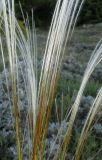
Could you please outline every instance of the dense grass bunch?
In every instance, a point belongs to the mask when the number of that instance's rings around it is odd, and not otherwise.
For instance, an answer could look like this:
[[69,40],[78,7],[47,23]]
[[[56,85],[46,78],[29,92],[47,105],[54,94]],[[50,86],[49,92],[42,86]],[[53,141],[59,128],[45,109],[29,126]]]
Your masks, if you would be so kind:
[[[45,146],[47,130],[51,114],[52,107],[56,92],[57,84],[60,72],[65,49],[66,43],[70,41],[79,13],[83,4],[84,0],[58,0],[55,9],[53,16],[52,21],[49,32],[42,64],[41,72],[39,82],[37,79],[37,49],[35,28],[34,21],[32,15],[32,25],[30,28],[28,17],[25,19],[24,17],[25,31],[23,32],[18,23],[17,19],[15,18],[14,1],[2,0],[2,4],[3,8],[0,19],[0,25],[2,32],[5,37],[9,63],[10,78],[12,85],[11,92],[9,89],[8,83],[9,79],[7,78],[6,71],[5,73],[7,85],[8,96],[11,108],[12,116],[15,126],[16,136],[17,154],[19,160],[23,160],[24,148],[25,143],[29,144],[29,140],[31,141],[31,145],[29,145],[28,156],[28,160],[40,160],[44,159],[43,155],[44,155]],[[102,41],[100,41],[93,52],[83,76],[83,79],[75,101],[70,110],[65,120],[68,121],[68,127],[63,141],[58,149],[56,154],[53,159],[56,160],[63,160],[66,158],[66,154],[69,148],[73,127],[78,110],[79,105],[85,88],[88,81],[91,75],[95,68],[100,62],[102,59]],[[102,89],[101,87],[92,105],[88,114],[78,142],[76,151],[73,159],[78,160],[80,159],[86,141],[90,130],[94,122],[95,118],[97,114],[101,109],[102,97]],[[26,92],[26,98],[28,107],[26,113],[25,124],[22,128],[22,116],[19,91],[20,86],[19,77],[21,74],[23,78],[24,87]],[[0,46],[2,57],[4,69],[6,68],[4,51],[2,39],[0,37]],[[22,66],[19,61],[19,57],[23,59],[24,67],[24,71]],[[28,137],[28,142],[25,142],[26,137]],[[50,156],[45,159],[49,159]],[[12,91],[12,95],[10,94]],[[60,128],[59,134],[61,130]]]

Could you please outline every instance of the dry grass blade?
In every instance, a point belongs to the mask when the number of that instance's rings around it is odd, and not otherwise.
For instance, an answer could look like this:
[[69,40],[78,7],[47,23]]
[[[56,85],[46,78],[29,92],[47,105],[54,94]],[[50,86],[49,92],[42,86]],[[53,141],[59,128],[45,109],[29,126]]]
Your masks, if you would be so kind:
[[[86,85],[88,81],[88,80],[90,77],[95,68],[100,62],[102,59],[102,47],[101,40],[97,45],[94,51],[93,52],[88,64],[84,75],[83,78],[80,88],[75,101],[72,107],[71,118],[70,116],[69,124],[66,134],[64,138],[64,140],[60,149],[59,148],[58,156],[55,157],[58,157],[56,158],[61,157],[61,159],[65,158],[65,154],[67,149],[70,142],[72,131],[72,130],[76,116],[81,99],[82,96]],[[61,151],[62,149],[62,153]]]
[[75,160],[80,160],[81,155],[84,147],[85,145],[85,143],[87,139],[91,128],[95,121],[96,116],[100,111],[102,108],[101,103],[102,105],[102,88],[101,88],[98,93],[95,100],[94,101],[92,106],[91,107],[89,112],[85,123],[80,137],[78,141],[78,143],[75,155]]
[[[83,3],[83,1],[77,0],[78,1],[72,0],[68,0],[70,1],[65,0],[61,1],[62,0],[58,0],[56,6],[54,15],[52,20],[51,27],[49,33],[46,47],[44,56],[41,74],[39,87],[38,98],[38,109],[39,109],[38,113],[38,117],[36,125],[36,131],[34,140],[34,144],[33,148],[34,148],[33,154],[34,152],[33,158],[33,160],[36,154],[39,155],[38,153],[41,153],[41,151],[44,145],[43,142],[43,137],[45,137],[46,136],[42,135],[43,133],[45,134],[47,129],[49,117],[50,117],[52,104],[54,99],[54,94],[55,94],[58,76],[62,61],[63,55],[64,52],[63,52],[66,42],[69,38],[71,32],[72,26],[76,18],[78,6],[79,6],[80,2]],[[67,34],[67,38],[66,36]]]
[[[20,106],[19,95],[19,72],[18,74],[19,61],[18,57],[20,54],[22,58],[25,66],[26,73],[26,77],[24,76],[21,65],[21,73],[23,77],[25,89],[27,97],[28,107],[28,114],[30,118],[28,125],[29,130],[32,141],[33,141],[33,137],[36,120],[36,116],[37,98],[37,90],[36,73],[36,65],[37,67],[36,58],[36,40],[34,24],[33,22],[32,26],[33,24],[32,31],[29,26],[28,28],[26,25],[26,37],[23,33],[15,17],[14,4],[14,0],[10,1],[8,0],[4,0],[3,2],[2,0],[3,8],[3,15],[1,16],[2,24],[1,28],[5,37],[6,41],[7,51],[9,60],[10,68],[10,76],[12,83],[12,97],[9,95],[10,103],[12,102],[12,115],[14,115],[15,121],[16,139],[17,145],[18,159],[21,160],[23,159],[23,140],[25,135],[23,135],[23,131],[21,119],[21,115],[20,111],[22,106]],[[4,68],[6,68],[5,63],[4,55],[4,51],[2,48],[2,43],[0,43],[2,56],[3,60]],[[9,89],[8,88],[8,93],[9,93]],[[31,117],[32,114],[32,119]]]
[[2,1],[3,9],[4,25],[5,30],[4,31],[6,37],[6,41],[8,53],[10,65],[11,76],[12,84],[12,95],[13,111],[15,119],[16,138],[17,148],[18,155],[18,159],[22,160],[23,157],[22,156],[21,138],[21,132],[19,116],[19,110],[17,102],[16,91],[17,91],[16,80],[17,61],[16,48],[16,43],[15,24],[14,5],[14,1],[12,0],[12,2],[7,1],[3,0],[5,1]]
[[72,117],[73,121],[70,121],[73,123],[74,120],[77,112],[78,111],[78,107],[80,103],[81,98],[87,82],[90,77],[92,73],[96,67],[100,62],[102,59],[102,46],[101,41],[100,41],[93,52],[88,64],[84,75],[83,78],[82,83],[80,87],[80,89],[78,93],[77,97],[74,104],[72,108],[73,108],[73,112],[72,110],[73,114],[72,113],[73,116]]

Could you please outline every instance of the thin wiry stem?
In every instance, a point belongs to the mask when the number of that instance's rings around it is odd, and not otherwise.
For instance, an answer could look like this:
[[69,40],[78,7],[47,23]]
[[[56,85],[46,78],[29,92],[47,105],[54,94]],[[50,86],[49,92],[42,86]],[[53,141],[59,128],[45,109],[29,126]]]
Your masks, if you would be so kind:
[[[66,39],[65,37],[67,32],[70,33],[71,29],[71,27],[74,21],[76,16],[75,15],[76,12],[79,4],[79,0],[75,1],[76,0],[68,0],[70,1],[65,0],[61,1],[59,0],[57,3],[55,10],[54,16],[52,21],[51,28],[49,34],[44,56],[42,68],[41,73],[40,85],[38,95],[38,105],[39,111],[38,115],[37,128],[38,128],[36,132],[34,145],[34,149],[36,149],[35,145],[41,146],[40,145],[42,142],[41,138],[43,122],[45,122],[44,118],[46,114],[47,109],[52,106],[51,100],[54,96],[56,83],[57,83],[57,79],[61,65],[63,54],[61,54],[63,46],[65,46],[65,43],[64,43]],[[67,40],[69,37],[69,33],[67,36]],[[35,155],[37,151],[34,151]]]
[[[12,86],[12,95],[13,111],[15,119],[16,138],[17,147],[18,157],[19,160],[22,160],[23,156],[22,158],[21,140],[21,129],[19,123],[19,109],[17,104],[16,89],[16,63],[17,65],[16,47],[15,26],[14,4],[14,1],[12,0],[11,5],[9,1],[5,1],[6,0],[2,1],[3,5],[3,16],[5,17],[4,20],[4,24],[6,37],[6,41],[7,47],[9,58],[11,74]],[[8,16],[7,13],[7,8],[8,10]],[[6,2],[7,2],[7,6],[6,7]]]
[[93,53],[88,64],[84,75],[83,78],[80,88],[75,101],[72,107],[72,111],[71,116],[69,121],[69,125],[63,142],[61,148],[63,148],[63,155],[61,156],[65,157],[65,152],[70,141],[71,137],[72,130],[76,116],[77,112],[78,112],[78,108],[81,100],[82,95],[89,78],[97,65],[99,64],[102,59],[102,46],[101,41],[100,41],[93,52]]
[[[26,76],[26,80],[24,79],[26,86],[25,84],[25,89],[27,94],[28,100],[29,110],[32,111],[33,117],[32,115],[33,119],[32,121],[35,126],[36,118],[36,106],[37,90],[36,86],[37,87],[35,75],[35,69],[36,71],[35,63],[33,63],[33,58],[36,63],[35,57],[34,57],[36,54],[36,49],[33,47],[37,45],[35,44],[34,46],[35,40],[35,28],[32,28],[34,33],[32,35],[30,28],[26,28],[26,33],[27,37],[26,39],[20,27],[19,26],[17,21],[15,17],[14,5],[14,1],[12,0],[10,4],[9,0],[4,0],[3,3],[3,17],[1,17],[1,18],[3,22],[3,27],[2,29],[5,35],[6,39],[7,50],[9,58],[10,68],[10,72],[12,83],[12,97],[13,111],[15,120],[16,138],[17,145],[18,159],[21,160],[22,160],[23,156],[22,145],[23,147],[22,140],[23,139],[21,135],[22,134],[21,123],[20,124],[21,118],[20,107],[18,106],[19,102],[19,94],[17,98],[17,93],[19,89],[19,84],[18,86],[19,81],[18,64],[18,54],[17,56],[18,51],[17,51],[18,49],[21,55],[22,55],[23,59],[26,69],[27,73]],[[34,131],[34,125],[32,129],[31,127],[29,130],[33,129],[32,130],[32,135]],[[4,61],[4,57],[3,59],[3,63],[5,64]],[[2,52],[3,54],[3,49]]]
[[98,112],[99,114],[99,112],[102,108],[101,104],[102,102],[102,88],[101,88],[98,93],[95,100],[94,100],[93,104],[90,109],[90,110],[86,119],[86,121],[83,128],[80,138],[79,138],[77,147],[75,155],[75,160],[79,160],[81,156],[83,149],[85,145],[85,143],[88,137],[89,133],[90,130],[92,125],[94,124],[95,118],[97,114]]

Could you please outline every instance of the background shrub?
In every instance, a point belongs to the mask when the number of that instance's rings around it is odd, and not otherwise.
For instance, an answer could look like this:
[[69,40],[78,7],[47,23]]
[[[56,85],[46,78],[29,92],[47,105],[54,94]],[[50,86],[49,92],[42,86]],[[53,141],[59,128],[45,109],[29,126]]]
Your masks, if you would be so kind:
[[[54,8],[56,1],[57,0],[33,0],[35,1],[31,0],[21,0],[22,7],[24,11],[24,13],[28,12],[29,16],[31,14],[31,10],[33,7],[35,20],[36,21],[36,25],[41,27],[45,26],[43,27],[49,26],[51,19]],[[84,5],[83,7],[83,11],[80,16],[78,20],[78,24],[81,25],[79,24],[90,23],[97,23],[102,21],[102,1],[100,0],[86,0]],[[16,2],[16,13],[18,18],[21,19],[22,19],[22,17],[19,7],[18,0],[14,1]]]

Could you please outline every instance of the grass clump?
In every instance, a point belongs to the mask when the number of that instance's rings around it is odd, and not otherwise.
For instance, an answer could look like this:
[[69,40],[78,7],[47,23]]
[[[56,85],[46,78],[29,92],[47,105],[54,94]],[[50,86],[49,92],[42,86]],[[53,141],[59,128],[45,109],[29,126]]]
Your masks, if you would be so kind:
[[[9,59],[9,68],[11,84],[11,90],[9,90],[8,83],[8,79],[6,73],[5,73],[7,85],[8,96],[10,104],[12,104],[11,111],[15,126],[16,137],[17,155],[18,160],[24,160],[24,147],[26,144],[26,136],[28,139],[28,145],[29,143],[29,139],[31,140],[31,144],[28,149],[28,160],[43,160],[44,158],[45,145],[48,126],[51,115],[52,107],[54,102],[58,80],[60,73],[62,62],[67,41],[69,42],[75,26],[76,21],[84,1],[82,0],[58,0],[55,9],[51,25],[49,32],[45,50],[43,60],[39,82],[37,76],[37,52],[36,37],[34,21],[32,16],[32,25],[30,28],[28,17],[24,20],[26,35],[23,33],[21,28],[18,22],[15,17],[14,0],[11,1],[11,3],[7,0],[2,0],[3,8],[3,13],[1,17],[3,22],[2,30],[3,30],[5,36],[7,52]],[[62,142],[56,153],[53,158],[53,160],[62,160],[66,159],[66,155],[69,148],[76,116],[79,108],[80,102],[86,86],[92,73],[102,58],[102,42],[100,41],[93,52],[86,69],[81,83],[74,103],[68,113],[66,118],[65,116],[65,121],[68,121],[68,127],[66,133]],[[74,160],[79,160],[83,152],[89,133],[97,115],[101,111],[102,95],[102,88],[100,88],[92,105],[88,114],[84,125],[81,131],[80,137],[78,139],[77,147],[73,156]],[[28,107],[25,116],[25,120],[24,127],[22,127],[22,117],[20,99],[19,90],[20,86],[19,82],[19,78],[20,74],[22,75],[24,84],[24,88],[26,93],[26,98]],[[3,44],[2,40],[0,38],[0,46],[2,57],[4,70],[6,67]],[[19,73],[19,56],[21,56],[23,60],[24,64],[24,72],[21,64]],[[49,159],[49,157],[46,158]]]

